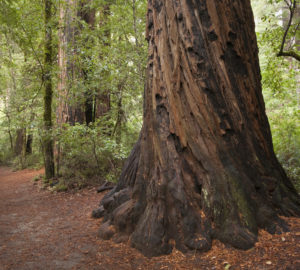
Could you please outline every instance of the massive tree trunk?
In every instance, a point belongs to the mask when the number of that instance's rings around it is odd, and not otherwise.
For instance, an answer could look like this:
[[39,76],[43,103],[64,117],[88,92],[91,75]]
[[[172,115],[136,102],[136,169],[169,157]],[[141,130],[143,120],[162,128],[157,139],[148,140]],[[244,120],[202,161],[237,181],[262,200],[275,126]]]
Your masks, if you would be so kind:
[[147,84],[145,88],[144,122],[140,137],[125,166],[117,186],[102,199],[100,208],[93,213],[95,217],[105,216],[99,232],[101,237],[122,240],[130,239],[132,245],[149,257],[171,252],[174,246],[183,251],[190,249],[204,251],[211,248],[212,239],[218,239],[235,247],[245,249],[252,247],[257,240],[258,228],[264,228],[273,233],[287,227],[278,215],[300,215],[300,198],[275,156],[261,88],[258,52],[250,1],[207,0],[199,1],[189,0],[175,1],[148,0],[147,37],[149,44],[149,57],[147,71]]
[[52,33],[51,24],[52,0],[45,0],[45,28],[44,65],[44,85],[45,89],[44,96],[44,129],[43,144],[45,155],[45,178],[48,179],[53,178],[55,173],[54,168],[53,140],[52,135],[52,93],[53,95],[52,86]]

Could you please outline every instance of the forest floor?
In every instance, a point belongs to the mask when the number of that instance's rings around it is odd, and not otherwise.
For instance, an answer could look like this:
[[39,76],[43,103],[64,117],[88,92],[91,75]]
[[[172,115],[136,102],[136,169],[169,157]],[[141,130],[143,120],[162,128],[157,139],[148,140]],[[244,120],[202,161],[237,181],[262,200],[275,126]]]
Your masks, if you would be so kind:
[[8,168],[1,167],[0,172],[0,269],[33,270],[44,269],[88,269],[110,270],[137,269],[145,270],[160,269],[250,269],[300,269],[300,219],[290,218],[285,220],[291,225],[291,231],[280,235],[271,235],[264,231],[259,233],[259,242],[251,249],[247,251],[236,250],[230,247],[226,247],[218,241],[214,241],[213,247],[209,252],[200,254],[195,252],[184,254],[176,250],[170,255],[148,259],[127,244],[117,244],[111,241],[103,241],[97,237],[97,230],[101,221],[90,218],[92,210],[96,208],[103,194],[97,194],[95,189],[87,189],[76,192],[56,193],[41,189],[31,180],[43,171],[26,170],[13,172]]

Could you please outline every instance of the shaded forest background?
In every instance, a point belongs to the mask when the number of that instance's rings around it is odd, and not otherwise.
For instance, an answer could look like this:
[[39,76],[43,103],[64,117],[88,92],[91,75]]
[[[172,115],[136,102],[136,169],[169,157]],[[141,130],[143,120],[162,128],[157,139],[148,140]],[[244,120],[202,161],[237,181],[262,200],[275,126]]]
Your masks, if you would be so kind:
[[[124,162],[137,139],[142,125],[143,103],[143,94],[147,56],[147,44],[145,40],[145,23],[147,7],[147,0],[117,0],[113,1],[95,0],[60,0],[52,1],[50,19],[46,22],[43,0],[25,0],[15,1],[5,0],[0,2],[0,130],[0,162],[12,166],[17,169],[42,167],[45,160],[45,142],[52,141],[55,165],[55,180],[45,179],[45,184],[54,184],[55,190],[62,190],[110,181],[116,182]],[[271,127],[275,152],[296,187],[300,191],[300,88],[299,61],[292,57],[277,57],[281,51],[284,37],[286,32],[283,50],[298,53],[300,36],[299,29],[299,6],[293,10],[293,1],[251,0],[255,15],[257,36],[260,50],[260,60],[264,98]],[[48,68],[51,73],[53,94],[51,119],[53,124],[50,129],[45,129],[44,111],[45,107],[45,85]],[[45,61],[46,36],[51,29],[52,54],[50,64]],[[291,9],[295,13],[287,33]]]

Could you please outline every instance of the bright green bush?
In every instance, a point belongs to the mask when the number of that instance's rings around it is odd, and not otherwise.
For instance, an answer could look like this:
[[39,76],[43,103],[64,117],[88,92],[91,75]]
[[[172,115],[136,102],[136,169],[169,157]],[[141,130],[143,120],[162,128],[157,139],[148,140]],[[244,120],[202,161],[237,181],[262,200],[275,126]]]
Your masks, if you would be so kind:
[[103,129],[95,125],[94,127],[89,127],[77,124],[76,126],[65,125],[57,137],[58,138],[62,154],[60,158],[60,174],[64,179],[68,187],[82,187],[86,185],[100,183],[104,181],[110,181],[115,182],[117,181],[124,161],[128,155],[132,145],[126,145],[121,142],[117,145],[115,138],[103,133]]
[[[300,96],[297,92],[299,77],[300,63],[289,57],[277,57],[280,48],[283,35],[285,30],[282,26],[282,16],[286,16],[278,11],[286,4],[281,0],[276,1],[264,0],[260,1],[256,0],[252,0],[255,13],[257,37],[259,48],[259,52],[263,91],[266,109],[271,128],[275,153],[283,166],[286,172],[295,184],[296,188],[300,191]],[[291,32],[287,38],[291,38]]]
[[275,112],[269,113],[269,118],[271,123],[274,147],[276,153],[279,160],[283,166],[286,172],[295,184],[296,188],[300,191],[300,128],[299,121],[300,117],[299,110],[294,110],[282,109]]

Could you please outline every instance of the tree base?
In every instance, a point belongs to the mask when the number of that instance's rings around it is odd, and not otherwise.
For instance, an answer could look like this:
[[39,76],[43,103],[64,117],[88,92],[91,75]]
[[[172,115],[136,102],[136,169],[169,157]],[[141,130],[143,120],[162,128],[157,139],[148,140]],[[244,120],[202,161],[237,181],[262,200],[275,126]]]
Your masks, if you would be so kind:
[[[236,183],[232,181],[224,181],[222,186],[231,192],[215,193],[213,189],[204,188],[208,183],[202,186],[198,183],[190,181],[192,174],[187,165],[180,167],[180,174],[174,174],[164,185],[161,178],[153,178],[147,187],[142,184],[146,180],[138,173],[141,167],[140,158],[140,140],[133,150],[125,166],[117,186],[107,193],[102,200],[98,209],[92,212],[92,216],[96,218],[104,218],[98,234],[103,240],[112,239],[117,242],[121,242],[130,240],[131,246],[136,248],[148,257],[171,253],[174,248],[186,253],[188,250],[207,251],[211,248],[213,238],[237,248],[245,250],[251,248],[257,240],[258,229],[262,228],[273,234],[288,230],[288,225],[278,215],[300,216],[300,199],[294,189],[289,189],[285,186],[281,190],[279,184],[272,192],[264,188],[255,188],[254,182],[248,190],[252,190],[253,194],[247,194],[244,189],[236,187]],[[159,176],[162,172],[156,171],[152,175]],[[248,197],[256,198],[251,203]],[[270,181],[265,180],[267,187]],[[213,184],[217,183],[216,178]],[[205,191],[210,190],[211,194]]]
[[207,0],[199,1],[173,1],[149,0],[147,18],[147,39],[149,43],[149,53],[145,91],[144,116],[143,126],[139,140],[132,152],[124,168],[117,186],[102,199],[99,210],[93,215],[105,218],[98,234],[105,239],[112,238],[118,240],[129,239],[131,244],[147,256],[155,256],[170,253],[174,247],[184,252],[188,250],[208,251],[214,238],[235,247],[243,249],[251,248],[257,240],[258,229],[262,228],[274,233],[286,228],[279,215],[300,216],[300,198],[278,161],[273,150],[272,139],[261,90],[260,74],[254,21],[249,0],[228,1]]

